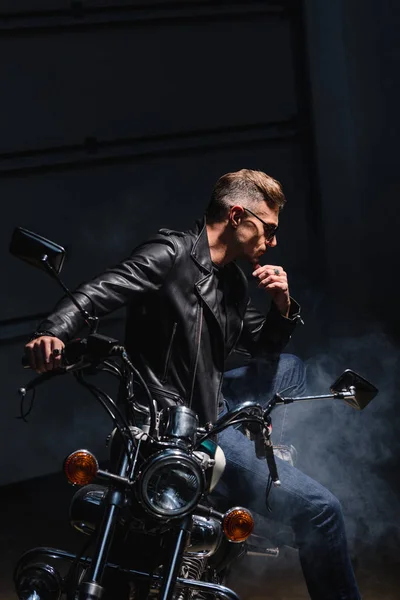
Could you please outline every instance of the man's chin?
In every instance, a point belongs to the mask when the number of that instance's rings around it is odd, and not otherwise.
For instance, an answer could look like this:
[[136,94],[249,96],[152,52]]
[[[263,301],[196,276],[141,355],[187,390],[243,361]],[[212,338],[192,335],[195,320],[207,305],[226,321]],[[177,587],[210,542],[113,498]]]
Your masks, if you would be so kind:
[[259,264],[260,261],[265,252],[264,252],[256,251],[258,252],[250,253],[243,253],[241,257],[243,260],[253,265]]
[[243,258],[244,260],[254,266],[259,264],[260,260],[262,255],[256,255],[250,256],[247,255],[243,256]]
[[261,259],[265,253],[263,252],[258,252],[250,258],[250,262],[253,264],[259,264],[259,263]]

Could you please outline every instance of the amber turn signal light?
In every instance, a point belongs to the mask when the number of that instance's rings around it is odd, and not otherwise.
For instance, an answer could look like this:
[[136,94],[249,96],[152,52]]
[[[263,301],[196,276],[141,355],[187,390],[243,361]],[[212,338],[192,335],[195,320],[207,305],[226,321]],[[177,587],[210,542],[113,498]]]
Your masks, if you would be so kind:
[[69,482],[74,485],[86,485],[92,482],[97,474],[99,466],[96,457],[87,450],[79,450],[72,453],[65,459],[64,466],[64,471]]
[[226,512],[223,518],[223,529],[226,536],[230,541],[238,543],[243,542],[250,536],[254,528],[254,520],[251,514],[247,509],[240,507],[235,507]]

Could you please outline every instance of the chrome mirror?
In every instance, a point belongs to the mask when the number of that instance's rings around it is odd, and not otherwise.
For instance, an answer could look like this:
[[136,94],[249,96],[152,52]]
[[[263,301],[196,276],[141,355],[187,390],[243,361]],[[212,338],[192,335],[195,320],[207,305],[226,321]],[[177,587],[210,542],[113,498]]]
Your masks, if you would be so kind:
[[339,376],[331,386],[331,392],[334,394],[340,394],[344,401],[354,408],[362,411],[378,393],[378,389],[371,383],[354,371],[347,369]]
[[38,268],[47,272],[51,271],[54,274],[59,274],[63,265],[66,253],[65,249],[61,246],[33,232],[17,226],[13,233],[9,249],[11,254],[25,261]]

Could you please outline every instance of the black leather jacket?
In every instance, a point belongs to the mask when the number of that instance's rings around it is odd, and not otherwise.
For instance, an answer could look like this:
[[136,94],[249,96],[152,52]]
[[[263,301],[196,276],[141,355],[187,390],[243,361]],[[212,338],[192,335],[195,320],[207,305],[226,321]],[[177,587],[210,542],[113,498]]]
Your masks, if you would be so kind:
[[[192,407],[198,413],[201,424],[215,420],[226,359],[236,346],[244,347],[252,356],[265,352],[280,352],[288,341],[298,319],[299,307],[293,299],[289,318],[283,317],[273,304],[266,318],[249,304],[247,279],[235,262],[227,266],[233,286],[226,308],[227,340],[222,330],[216,298],[216,283],[211,261],[205,221],[196,223],[194,230],[183,232],[162,230],[154,237],[134,250],[130,257],[77,289],[75,293],[79,302],[90,313],[100,317],[122,306],[127,305],[127,313],[125,345],[135,366],[139,369],[154,396],[161,404],[182,403]],[[74,337],[84,324],[82,316],[70,300],[64,298],[49,317],[38,328],[66,341]]]

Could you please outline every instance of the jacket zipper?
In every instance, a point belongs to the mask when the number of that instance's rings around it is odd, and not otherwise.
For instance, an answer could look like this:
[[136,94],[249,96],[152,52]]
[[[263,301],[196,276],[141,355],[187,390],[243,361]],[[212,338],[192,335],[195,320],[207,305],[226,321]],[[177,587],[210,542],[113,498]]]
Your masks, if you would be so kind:
[[238,341],[239,340],[243,330],[243,319],[241,319],[240,325],[239,332],[233,344],[232,345],[230,352],[225,356],[225,360],[230,356],[235,349],[235,347]]
[[190,396],[189,401],[189,407],[191,408],[194,390],[196,374],[197,370],[200,348],[203,319],[203,308],[200,304],[199,317],[199,324],[197,328],[198,330],[196,341],[197,344],[195,361],[194,366],[193,376]]
[[177,323],[175,322],[173,326],[173,328],[168,348],[166,356],[164,371],[162,379],[162,382],[165,383],[167,379],[167,377],[169,366],[171,356],[171,352],[174,339],[177,327]]

